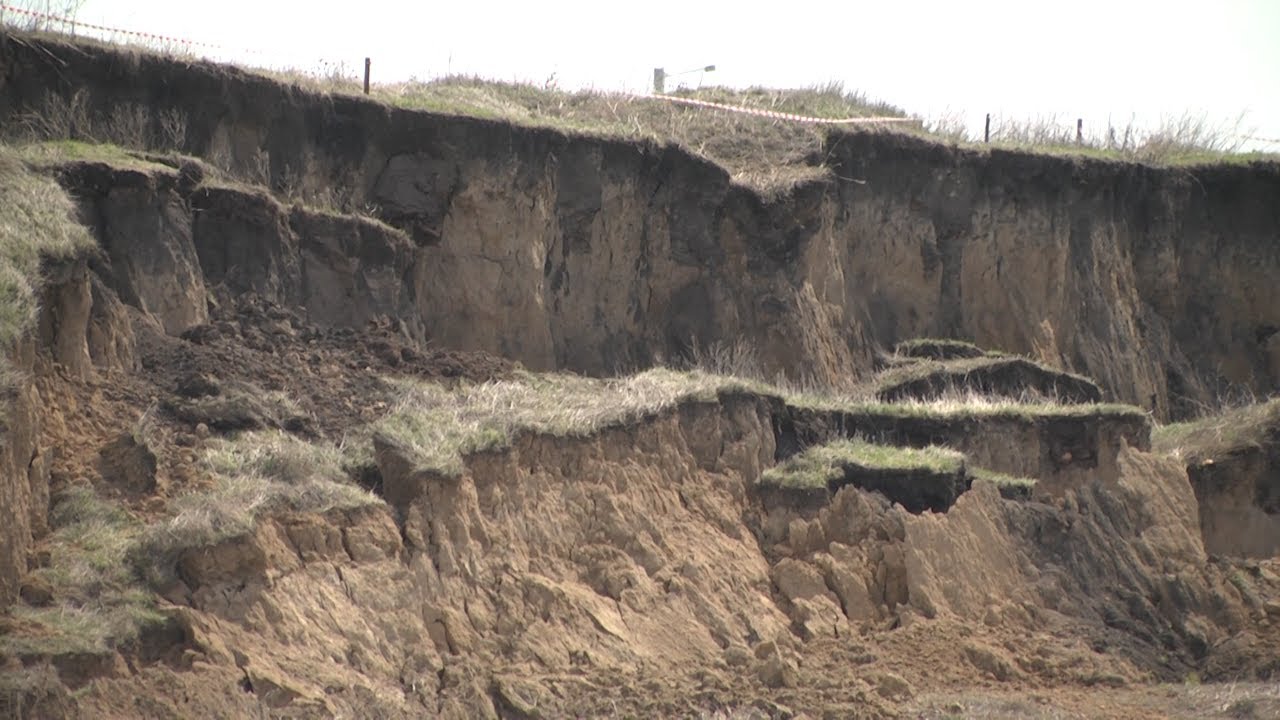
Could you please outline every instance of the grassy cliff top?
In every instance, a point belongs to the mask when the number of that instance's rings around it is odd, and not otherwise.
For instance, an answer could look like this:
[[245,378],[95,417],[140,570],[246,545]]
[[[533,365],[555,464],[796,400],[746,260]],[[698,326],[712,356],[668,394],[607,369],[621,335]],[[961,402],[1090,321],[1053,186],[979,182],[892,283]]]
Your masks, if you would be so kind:
[[[747,109],[788,113],[829,120],[874,117],[909,119],[908,123],[839,126],[798,122],[676,102],[653,96],[595,89],[564,91],[551,82],[541,85],[507,82],[464,76],[448,76],[426,81],[373,83],[369,99],[389,106],[445,114],[498,120],[521,126],[552,128],[576,134],[675,144],[724,168],[733,181],[771,196],[811,181],[834,178],[825,161],[832,127],[877,132],[908,133],[938,143],[983,152],[994,147],[1041,154],[1127,161],[1155,165],[1197,165],[1278,160],[1280,155],[1240,152],[1240,141],[1232,132],[1191,114],[1171,117],[1158,128],[1116,127],[1096,129],[1077,142],[1074,121],[996,119],[990,144],[982,141],[956,118],[922,118],[834,82],[790,89],[705,87],[672,89],[669,96]],[[313,93],[364,98],[362,82],[348,72],[235,68]],[[153,57],[163,62],[204,65],[217,74],[229,66],[193,61],[191,57],[161,54],[145,48],[44,33],[20,33],[22,37],[58,45]],[[181,123],[160,123],[176,129]]]

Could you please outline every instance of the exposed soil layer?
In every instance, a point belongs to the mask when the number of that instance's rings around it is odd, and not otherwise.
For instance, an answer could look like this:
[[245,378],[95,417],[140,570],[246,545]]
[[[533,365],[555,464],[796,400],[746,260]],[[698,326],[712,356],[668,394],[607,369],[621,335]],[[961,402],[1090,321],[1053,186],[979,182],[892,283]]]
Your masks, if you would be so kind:
[[[101,653],[8,659],[8,676],[32,681],[2,694],[9,707],[42,707],[55,718],[274,713],[294,716],[469,717],[600,715],[683,716],[748,708],[776,716],[891,717],[914,698],[990,686],[1048,693],[1099,684],[1120,688],[1202,672],[1205,678],[1270,677],[1277,669],[1269,647],[1279,639],[1265,619],[1280,583],[1270,563],[1206,562],[1190,485],[1176,465],[1143,453],[1150,421],[1141,413],[916,418],[798,409],[775,398],[740,392],[694,402],[586,437],[520,436],[508,450],[469,455],[459,478],[415,471],[412,458],[385,444],[374,457],[391,502],[362,510],[274,516],[248,532],[179,557],[180,587],[167,591],[162,607],[171,620],[132,645]],[[69,322],[43,324],[64,342],[41,341],[36,379],[44,406],[42,438],[57,483],[89,480],[147,518],[165,497],[205,481],[195,460],[202,432],[163,408],[249,386],[284,392],[297,406],[281,423],[291,432],[337,437],[395,399],[370,373],[481,380],[510,373],[511,365],[482,354],[432,353],[383,323],[351,330],[313,326],[289,309],[248,296],[210,306],[209,320],[173,338],[134,306],[89,303],[77,342]],[[748,489],[805,432],[816,438],[861,433],[914,442],[962,441],[1013,468],[1078,452],[1051,473],[1057,492],[1038,501],[1010,503],[981,481],[938,512],[915,514],[854,486],[826,489],[824,502],[809,509],[760,503]],[[154,406],[155,487],[132,480],[149,460],[119,434]],[[93,272],[54,271],[49,299],[92,296]],[[132,364],[113,368],[91,360],[124,346]],[[73,374],[77,346],[90,361]],[[997,436],[1013,454],[995,452]]]

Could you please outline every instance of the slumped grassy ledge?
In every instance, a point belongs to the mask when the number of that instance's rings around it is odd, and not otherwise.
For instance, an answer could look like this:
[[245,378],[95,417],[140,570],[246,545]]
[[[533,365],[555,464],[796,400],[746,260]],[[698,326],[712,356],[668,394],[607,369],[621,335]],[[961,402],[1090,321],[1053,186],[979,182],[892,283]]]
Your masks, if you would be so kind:
[[765,471],[759,481],[762,486],[784,491],[793,491],[804,498],[806,505],[821,505],[845,485],[853,485],[866,490],[878,492],[912,512],[945,512],[975,479],[993,482],[1004,499],[1028,500],[1035,485],[1035,479],[1015,477],[969,465],[965,454],[943,447],[910,448],[871,443],[859,438],[839,440],[810,448]]
[[914,513],[926,511],[945,512],[970,485],[965,469],[965,456],[953,450],[935,446],[917,449],[875,444],[859,439],[844,439],[809,449],[762,474],[762,485],[799,490],[811,495],[815,489],[830,496],[848,484],[880,493]]
[[1034,478],[1018,477],[990,470],[972,465],[967,465],[967,472],[973,480],[981,480],[993,483],[997,488],[1002,497],[1009,500],[1029,500],[1037,482]]
[[95,241],[86,229],[73,220],[74,210],[71,200],[54,180],[34,172],[17,149],[0,143],[0,390],[12,385],[17,377],[7,356],[13,344],[36,321],[37,299],[41,282],[40,268],[43,260],[67,259],[95,248]]
[[877,376],[875,383],[875,397],[882,401],[940,398],[949,394],[966,393],[986,398],[998,397],[1029,398],[1067,403],[1098,403],[1102,397],[1101,389],[1091,380],[1083,376],[1054,369],[1023,357],[1007,355],[981,355],[949,360],[923,360],[890,368]]
[[986,352],[975,344],[965,341],[951,339],[929,338],[916,338],[898,343],[894,349],[894,353],[899,356],[924,359],[942,360],[968,358],[976,358],[984,356]]
[[1169,424],[1157,427],[1152,434],[1153,451],[1177,455],[1191,460],[1208,458],[1242,448],[1260,446],[1266,439],[1269,432],[1280,426],[1280,397],[1268,401],[1245,406],[1193,421]]
[[527,431],[555,436],[585,436],[605,428],[638,420],[690,400],[714,401],[720,393],[734,390],[771,394],[776,391],[763,384],[734,377],[657,368],[624,378],[599,379],[563,374],[518,373],[514,379],[450,389],[431,383],[401,381],[405,397],[391,413],[374,426],[374,435],[405,450],[418,469],[455,477],[463,472],[463,459],[466,455],[508,447],[516,433]]
[[946,420],[969,418],[975,419],[1005,417],[1033,420],[1040,418],[1068,418],[1107,417],[1119,420],[1139,420],[1148,418],[1147,412],[1136,406],[1114,403],[1061,404],[1049,402],[1021,402],[1011,399],[985,396],[974,393],[947,395],[931,400],[908,400],[900,402],[882,402],[807,393],[787,396],[788,404],[799,409],[823,411],[838,411],[846,414],[892,418],[934,418]]

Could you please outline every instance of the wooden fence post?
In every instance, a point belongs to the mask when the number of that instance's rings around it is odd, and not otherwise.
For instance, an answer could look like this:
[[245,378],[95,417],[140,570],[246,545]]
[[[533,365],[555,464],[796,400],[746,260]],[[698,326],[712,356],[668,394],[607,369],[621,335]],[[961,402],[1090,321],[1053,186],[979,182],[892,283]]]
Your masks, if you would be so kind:
[[989,112],[986,115],[984,135],[984,142],[989,144],[990,138],[990,125],[991,117]]
[[1083,137],[1082,128],[1083,122],[1082,118],[1078,118],[1077,123],[1077,134],[1076,138],[1077,144],[1083,144]]
[[363,86],[364,94],[368,95],[370,92],[370,82],[371,58],[366,57],[364,67],[364,81]]

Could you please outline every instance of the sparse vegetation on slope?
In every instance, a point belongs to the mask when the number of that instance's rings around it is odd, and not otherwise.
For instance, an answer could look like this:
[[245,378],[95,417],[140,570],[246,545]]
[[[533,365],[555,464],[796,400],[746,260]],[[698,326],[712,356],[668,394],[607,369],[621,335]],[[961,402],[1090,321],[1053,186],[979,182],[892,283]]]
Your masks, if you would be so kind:
[[0,144],[0,390],[11,387],[17,378],[8,355],[13,344],[35,321],[41,284],[40,269],[42,259],[66,258],[94,247],[94,241],[86,229],[73,220],[73,204],[57,183],[32,171],[14,148]]
[[27,581],[25,596],[34,604],[13,607],[14,632],[0,634],[0,654],[53,654],[77,652],[102,652],[136,637],[143,627],[163,620],[149,591],[142,585],[129,560],[136,551],[145,526],[117,504],[104,499],[87,486],[68,489],[52,509],[50,518],[54,531],[45,544],[49,554],[48,565],[33,572]]
[[311,443],[281,431],[270,430],[243,434],[232,439],[214,441],[204,453],[203,465],[215,478],[214,486],[206,491],[190,493],[176,498],[172,504],[174,515],[168,520],[148,528],[145,542],[151,557],[164,560],[157,565],[162,575],[166,572],[173,557],[187,548],[208,546],[230,537],[250,532],[260,517],[279,512],[324,512],[335,508],[350,509],[378,503],[378,498],[351,481],[345,462],[344,448],[320,442]]

